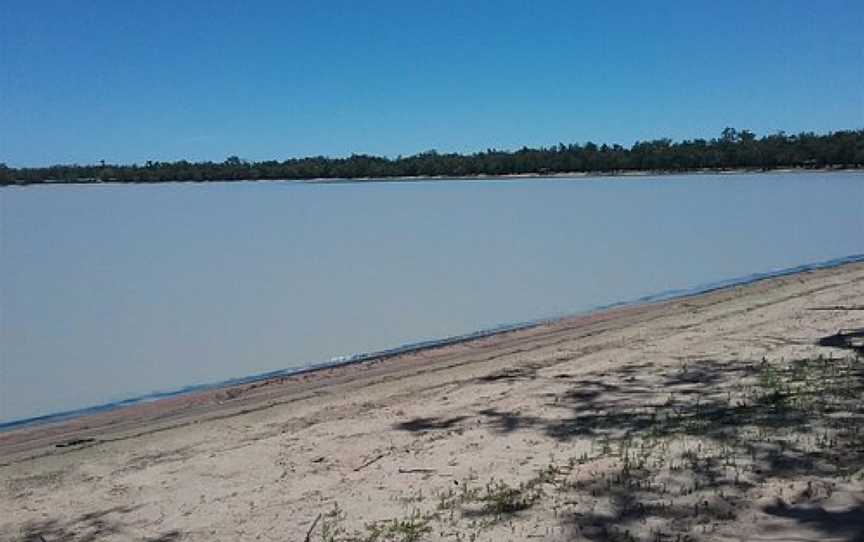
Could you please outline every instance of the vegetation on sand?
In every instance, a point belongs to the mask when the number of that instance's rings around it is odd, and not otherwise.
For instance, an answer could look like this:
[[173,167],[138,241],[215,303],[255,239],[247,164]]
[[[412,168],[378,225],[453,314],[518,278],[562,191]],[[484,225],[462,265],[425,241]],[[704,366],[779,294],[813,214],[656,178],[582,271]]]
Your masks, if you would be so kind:
[[[571,418],[510,418],[501,431],[530,429],[567,443],[575,452],[569,457],[550,458],[550,463],[519,483],[495,479],[482,484],[473,474],[447,488],[422,488],[404,517],[372,522],[359,529],[347,527],[349,517],[337,506],[325,516],[311,539],[332,542],[415,541],[431,539],[450,539],[458,541],[561,537],[603,541],[694,541],[712,538],[734,527],[735,521],[752,514],[757,498],[767,513],[789,518],[795,504],[824,501],[843,484],[861,485],[864,475],[864,358],[855,355],[839,358],[821,357],[769,362],[765,360],[724,362],[698,359],[665,372],[662,389],[643,389],[637,381],[622,387],[618,375],[608,373],[576,384],[573,394],[564,394],[557,403],[575,412]],[[843,524],[828,511],[807,525],[828,534],[838,534]],[[645,394],[659,394],[646,404]],[[497,418],[487,413],[494,430]],[[860,506],[850,514],[864,514]]]

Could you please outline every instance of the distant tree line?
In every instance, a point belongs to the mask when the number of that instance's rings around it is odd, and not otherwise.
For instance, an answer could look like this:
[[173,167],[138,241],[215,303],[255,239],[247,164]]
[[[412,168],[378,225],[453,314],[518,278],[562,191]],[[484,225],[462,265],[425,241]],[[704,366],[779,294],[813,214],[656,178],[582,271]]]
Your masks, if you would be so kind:
[[59,165],[31,168],[11,168],[0,162],[0,184],[26,184],[52,182],[137,182],[146,183],[179,181],[344,178],[348,179],[429,176],[458,177],[484,175],[576,173],[606,173],[643,171],[674,172],[738,169],[768,170],[782,168],[864,167],[864,130],[847,130],[820,135],[809,132],[790,136],[782,132],[758,138],[752,131],[725,128],[719,138],[685,140],[680,142],[664,139],[634,143],[629,149],[618,145],[588,143],[504,151],[492,149],[471,154],[439,153],[434,150],[406,157],[390,158],[357,154],[346,158],[313,157],[251,162],[232,156],[221,162],[165,162],[149,161],[144,164]]

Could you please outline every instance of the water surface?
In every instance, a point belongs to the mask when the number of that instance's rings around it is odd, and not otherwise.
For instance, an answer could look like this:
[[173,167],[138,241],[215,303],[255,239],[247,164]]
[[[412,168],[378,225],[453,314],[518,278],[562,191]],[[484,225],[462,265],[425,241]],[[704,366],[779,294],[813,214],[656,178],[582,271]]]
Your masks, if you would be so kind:
[[484,181],[340,184],[265,183],[51,186],[0,189],[0,300],[2,331],[0,347],[0,422],[24,418],[190,385],[321,362],[340,355],[383,349],[406,343],[464,333],[505,323],[572,313],[649,294],[864,252],[864,175],[857,172],[718,176],[683,176],[633,179]]

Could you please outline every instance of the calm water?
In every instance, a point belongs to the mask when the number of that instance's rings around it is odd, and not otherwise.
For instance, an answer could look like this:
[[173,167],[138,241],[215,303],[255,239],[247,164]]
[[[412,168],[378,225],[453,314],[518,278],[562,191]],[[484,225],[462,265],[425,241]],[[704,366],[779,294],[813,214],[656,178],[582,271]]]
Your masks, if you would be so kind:
[[324,361],[336,356],[473,331],[498,324],[574,312],[651,293],[864,252],[864,174],[834,173],[646,178],[639,180],[571,180],[341,184],[272,183],[62,186],[1,189],[0,304],[2,323],[0,377],[0,422],[122,399],[150,392]]

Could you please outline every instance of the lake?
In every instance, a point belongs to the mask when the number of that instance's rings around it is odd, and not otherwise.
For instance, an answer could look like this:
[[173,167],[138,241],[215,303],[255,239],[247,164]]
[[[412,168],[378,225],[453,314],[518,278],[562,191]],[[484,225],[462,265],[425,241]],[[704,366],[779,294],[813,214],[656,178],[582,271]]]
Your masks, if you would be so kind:
[[335,357],[470,332],[502,324],[568,314],[665,291],[864,253],[864,172],[575,179],[334,183],[265,182],[141,185],[36,186],[0,188],[0,421],[16,420],[204,383],[323,362]]

